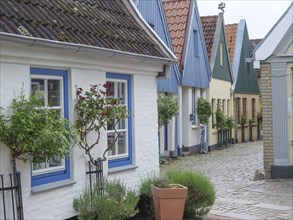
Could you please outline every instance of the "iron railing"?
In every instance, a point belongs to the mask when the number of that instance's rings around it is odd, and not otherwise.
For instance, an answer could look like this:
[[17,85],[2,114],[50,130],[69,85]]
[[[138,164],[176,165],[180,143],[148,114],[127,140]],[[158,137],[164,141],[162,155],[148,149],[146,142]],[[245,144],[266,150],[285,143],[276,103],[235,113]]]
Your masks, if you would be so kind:
[[98,158],[95,162],[93,169],[92,168],[92,164],[89,160],[88,165],[88,171],[85,173],[89,175],[90,187],[91,193],[93,189],[94,188],[98,188],[101,196],[103,195],[104,187],[103,169],[103,160],[100,158]]
[[1,185],[0,188],[0,202],[2,205],[2,209],[0,213],[0,219],[5,219],[3,220],[10,219],[17,219],[22,220],[24,219],[23,214],[22,194],[21,185],[21,181],[20,172],[16,172],[14,175],[10,173],[9,175],[8,184],[4,185],[4,174],[0,174]]

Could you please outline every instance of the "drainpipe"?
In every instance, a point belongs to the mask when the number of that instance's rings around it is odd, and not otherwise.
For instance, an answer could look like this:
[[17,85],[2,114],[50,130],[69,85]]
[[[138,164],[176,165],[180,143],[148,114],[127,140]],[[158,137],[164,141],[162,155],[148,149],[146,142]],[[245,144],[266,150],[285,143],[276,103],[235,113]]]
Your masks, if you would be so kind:
[[238,106],[239,104],[235,96],[235,93],[233,89],[232,91],[233,99],[236,104],[236,106],[235,113],[236,111],[235,118],[236,116],[235,121],[236,124],[235,129],[235,143],[238,143]]

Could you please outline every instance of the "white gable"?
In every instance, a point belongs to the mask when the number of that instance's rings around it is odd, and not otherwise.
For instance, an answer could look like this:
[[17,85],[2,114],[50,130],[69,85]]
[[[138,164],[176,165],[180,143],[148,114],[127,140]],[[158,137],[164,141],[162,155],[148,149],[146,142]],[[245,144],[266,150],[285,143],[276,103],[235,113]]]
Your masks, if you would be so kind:
[[271,56],[285,35],[292,24],[293,20],[292,16],[293,12],[293,2],[289,7],[283,15],[268,33],[262,41],[261,41],[259,46],[255,49],[254,53],[255,61],[258,61],[265,60],[270,56]]

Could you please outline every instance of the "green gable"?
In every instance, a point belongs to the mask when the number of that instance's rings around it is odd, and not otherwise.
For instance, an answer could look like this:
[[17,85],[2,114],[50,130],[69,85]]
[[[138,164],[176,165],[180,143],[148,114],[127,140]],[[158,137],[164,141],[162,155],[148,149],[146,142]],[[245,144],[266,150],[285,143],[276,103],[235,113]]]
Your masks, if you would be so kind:
[[[215,60],[214,67],[212,71],[212,78],[214,78],[231,82],[232,83],[233,83],[232,76],[231,77],[229,58],[228,52],[227,45],[224,32],[224,26],[223,22],[222,22],[218,44],[217,52]],[[221,51],[220,47],[222,41],[223,45],[223,66],[220,65],[220,55]]]
[[243,42],[242,40],[240,59],[239,61],[237,81],[235,87],[235,91],[236,93],[255,94],[259,94],[259,89],[257,81],[255,69],[253,67],[253,62],[249,62],[251,63],[245,61],[245,58],[251,58],[252,54],[251,45],[249,39],[246,23],[245,26],[243,36]]

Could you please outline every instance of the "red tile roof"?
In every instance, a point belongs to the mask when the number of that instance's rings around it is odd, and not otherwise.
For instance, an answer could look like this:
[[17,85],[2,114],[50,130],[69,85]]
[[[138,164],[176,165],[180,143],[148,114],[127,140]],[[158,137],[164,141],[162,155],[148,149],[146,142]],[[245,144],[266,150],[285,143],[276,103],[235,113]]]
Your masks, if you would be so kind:
[[138,54],[148,55],[158,57],[163,57],[165,56],[160,48],[151,38],[131,14],[122,0],[1,0],[0,15],[0,32],[39,38],[55,41],[66,42],[115,50]]
[[182,58],[184,47],[185,37],[186,33],[186,29],[188,21],[189,12],[190,4],[191,0],[163,0],[163,3],[166,15],[168,25],[173,45],[175,55],[176,55],[178,59],[182,64]]
[[210,59],[211,56],[214,39],[218,17],[218,15],[213,15],[215,16],[203,16],[199,18],[201,18],[201,22],[204,34],[205,42],[209,59]]
[[230,60],[230,64],[233,65],[234,50],[235,46],[237,32],[238,24],[227,24],[229,25],[225,25],[226,36],[228,47],[229,54]]

